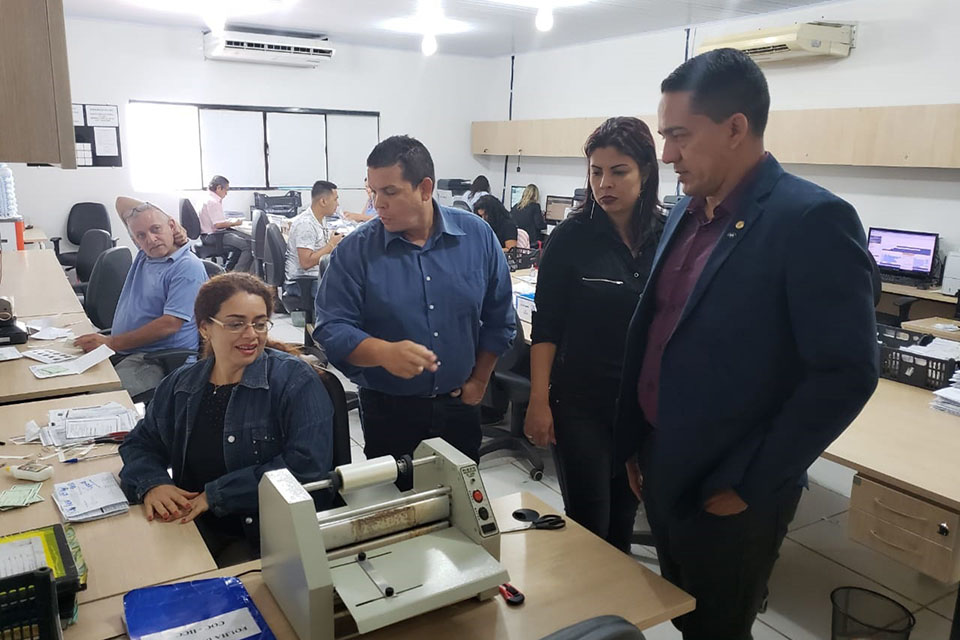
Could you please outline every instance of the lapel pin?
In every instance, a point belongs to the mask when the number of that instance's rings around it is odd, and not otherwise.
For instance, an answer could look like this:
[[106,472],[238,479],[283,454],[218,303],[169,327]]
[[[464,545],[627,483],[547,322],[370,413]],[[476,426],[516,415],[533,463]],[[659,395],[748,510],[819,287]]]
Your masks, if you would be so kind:
[[745,224],[744,221],[740,220],[735,224],[735,228],[739,230],[744,228]]

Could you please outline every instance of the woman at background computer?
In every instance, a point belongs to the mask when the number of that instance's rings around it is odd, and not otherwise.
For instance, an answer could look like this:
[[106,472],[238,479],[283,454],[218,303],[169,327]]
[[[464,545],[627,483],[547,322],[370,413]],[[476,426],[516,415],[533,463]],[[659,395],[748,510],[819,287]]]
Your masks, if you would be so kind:
[[469,191],[463,196],[468,205],[471,209],[475,211],[475,204],[482,196],[490,194],[490,184],[486,176],[482,175],[478,175],[472,183]]
[[211,279],[201,287],[195,302],[195,316],[204,346],[203,360],[180,368],[162,381],[144,417],[121,444],[121,484],[130,501],[143,502],[147,519],[183,523],[194,520],[219,567],[259,557],[258,482],[266,471],[286,467],[303,483],[325,478],[331,466],[333,405],[318,374],[309,364],[267,339],[273,305],[272,292],[260,280],[248,274],[228,273]]
[[538,187],[534,184],[528,184],[524,190],[520,200],[510,213],[511,217],[518,228],[525,230],[529,238],[532,247],[541,239],[541,235],[547,226],[540,203],[540,193]]
[[509,213],[501,202],[495,197],[488,194],[478,199],[474,205],[474,212],[485,220],[493,230],[497,237],[502,248],[506,251],[518,245],[518,228],[511,218]]
[[531,391],[524,429],[529,440],[540,447],[555,442],[554,454],[567,515],[623,551],[629,552],[631,534],[638,503],[628,485],[625,473],[612,463],[612,431],[625,341],[629,322],[646,283],[663,226],[662,210],[658,197],[658,165],[655,144],[647,125],[633,117],[610,118],[591,134],[583,147],[589,167],[585,202],[553,231],[539,266],[531,340]]

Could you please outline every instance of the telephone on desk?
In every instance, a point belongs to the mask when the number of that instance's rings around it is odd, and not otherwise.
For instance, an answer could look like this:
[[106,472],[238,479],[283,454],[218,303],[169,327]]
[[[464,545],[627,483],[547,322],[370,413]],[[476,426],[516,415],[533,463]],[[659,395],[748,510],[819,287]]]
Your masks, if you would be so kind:
[[0,345],[23,344],[27,342],[28,336],[25,326],[21,323],[17,322],[13,304],[13,299],[5,296],[0,296]]

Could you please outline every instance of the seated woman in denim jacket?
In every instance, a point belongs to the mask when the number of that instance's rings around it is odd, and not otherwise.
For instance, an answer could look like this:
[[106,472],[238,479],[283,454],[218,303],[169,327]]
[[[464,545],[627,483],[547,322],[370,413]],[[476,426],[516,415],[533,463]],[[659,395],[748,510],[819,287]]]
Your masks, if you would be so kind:
[[200,288],[195,305],[195,318],[204,343],[204,360],[184,366],[163,379],[143,418],[119,448],[124,464],[120,474],[122,487],[131,500],[144,503],[147,519],[184,523],[195,520],[206,543],[220,567],[259,556],[258,483],[265,471],[286,467],[303,483],[325,478],[331,468],[333,405],[318,375],[308,363],[291,354],[268,347],[267,333],[271,326],[272,293],[259,279],[244,273],[228,273],[211,279]]

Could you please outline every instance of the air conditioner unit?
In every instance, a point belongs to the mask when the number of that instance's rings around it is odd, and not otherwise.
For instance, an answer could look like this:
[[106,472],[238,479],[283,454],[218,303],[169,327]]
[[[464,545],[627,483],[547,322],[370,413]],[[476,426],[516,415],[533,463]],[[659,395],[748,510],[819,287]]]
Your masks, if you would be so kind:
[[302,67],[315,67],[322,62],[332,58],[335,51],[326,40],[317,38],[265,34],[234,31],[226,31],[218,33],[208,32],[204,34],[204,54],[206,59]]
[[854,45],[854,26],[847,24],[817,23],[801,23],[779,28],[764,29],[706,40],[697,49],[697,53],[723,48],[732,48],[742,51],[759,63],[815,56],[847,57]]

